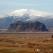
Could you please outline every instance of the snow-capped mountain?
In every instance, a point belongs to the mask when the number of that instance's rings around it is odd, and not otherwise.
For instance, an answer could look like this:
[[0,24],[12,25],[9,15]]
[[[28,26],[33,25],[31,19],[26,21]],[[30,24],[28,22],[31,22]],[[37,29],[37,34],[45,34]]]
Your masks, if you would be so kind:
[[16,10],[12,12],[11,12],[6,16],[5,17],[0,19],[0,28],[8,28],[11,23],[16,23],[18,21],[28,22],[29,20],[31,22],[38,21],[45,24],[48,28],[48,26],[53,26],[53,14],[51,13],[38,11],[29,9],[18,9],[20,10]]

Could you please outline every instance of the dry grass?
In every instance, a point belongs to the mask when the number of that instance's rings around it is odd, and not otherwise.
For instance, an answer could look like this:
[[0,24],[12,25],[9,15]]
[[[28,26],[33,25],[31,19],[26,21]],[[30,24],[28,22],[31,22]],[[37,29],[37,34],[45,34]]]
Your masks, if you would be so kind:
[[[12,34],[14,33],[10,34],[12,33],[0,33],[0,53],[53,53],[53,37],[52,39],[50,35],[53,35],[50,33],[43,33],[37,34],[39,33],[32,33],[30,34],[28,33],[29,34],[25,33],[27,34],[23,33],[19,34],[21,33]],[[43,35],[45,36],[42,36]]]

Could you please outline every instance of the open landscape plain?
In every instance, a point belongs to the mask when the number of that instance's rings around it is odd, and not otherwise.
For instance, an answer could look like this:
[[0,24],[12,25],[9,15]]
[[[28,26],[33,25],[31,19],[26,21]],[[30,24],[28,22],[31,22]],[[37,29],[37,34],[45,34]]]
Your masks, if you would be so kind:
[[34,33],[30,32],[29,33],[27,32],[23,33],[25,32],[21,32],[19,33],[0,33],[0,53],[53,53],[53,35],[52,37],[53,33],[51,32],[32,32]]

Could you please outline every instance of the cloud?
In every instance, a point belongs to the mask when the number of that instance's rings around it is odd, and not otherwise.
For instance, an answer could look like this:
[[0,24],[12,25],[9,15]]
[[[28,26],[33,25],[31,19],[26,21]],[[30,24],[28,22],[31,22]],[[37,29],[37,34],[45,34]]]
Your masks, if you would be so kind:
[[27,14],[35,16],[46,16],[53,15],[53,13],[50,13],[42,11],[35,10],[29,9],[20,9],[16,10],[10,13],[10,15],[17,16],[23,16],[21,15]]

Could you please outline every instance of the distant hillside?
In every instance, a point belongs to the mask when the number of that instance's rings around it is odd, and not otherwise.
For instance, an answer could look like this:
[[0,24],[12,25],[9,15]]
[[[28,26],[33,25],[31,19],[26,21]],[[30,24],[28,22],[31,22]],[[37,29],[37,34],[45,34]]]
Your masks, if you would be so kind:
[[12,32],[14,31],[17,32],[31,32],[29,31],[34,32],[36,32],[43,31],[41,32],[48,31],[47,27],[42,23],[38,22],[40,21],[30,22],[26,22],[18,21],[15,23],[10,24],[10,27],[7,29]]
[[[12,30],[13,29],[13,31],[48,31],[49,28],[49,26],[53,26],[53,15],[50,14],[50,13],[46,13],[46,12],[39,12],[39,11],[31,10],[31,9],[20,9],[20,10],[16,10],[8,14],[10,14],[0,19],[0,29],[11,29]],[[35,24],[40,23],[38,25]],[[43,26],[44,25],[44,27]],[[38,27],[36,28],[36,27]],[[17,29],[15,30],[15,29]],[[35,28],[36,28],[36,29]],[[38,29],[37,28],[38,28]],[[41,28],[41,29],[40,28]],[[42,29],[43,28],[43,29]],[[37,30],[36,30],[37,29]]]

